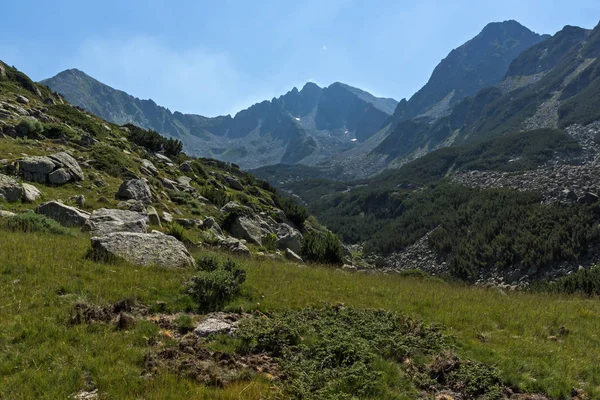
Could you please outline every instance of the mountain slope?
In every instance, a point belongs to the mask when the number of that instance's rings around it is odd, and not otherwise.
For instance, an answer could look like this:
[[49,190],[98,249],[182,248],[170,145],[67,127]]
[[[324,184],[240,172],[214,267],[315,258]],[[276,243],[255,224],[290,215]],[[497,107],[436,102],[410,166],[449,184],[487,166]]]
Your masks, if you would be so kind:
[[394,114],[393,121],[398,122],[424,114],[435,116],[443,115],[455,104],[466,97],[472,95],[482,88],[500,82],[503,78],[511,62],[523,51],[547,38],[549,35],[540,35],[531,31],[514,20],[490,23],[475,37],[456,49],[452,50],[436,67],[426,85],[417,92],[407,101],[401,101]]
[[209,118],[198,115],[173,112],[158,105],[151,100],[142,100],[110,87],[77,70],[67,70],[41,83],[64,95],[67,100],[116,124],[132,123],[182,140],[187,151],[196,155],[216,158],[237,163],[245,167],[255,167],[278,163],[296,163],[310,156],[309,162],[316,162],[353,145],[351,139],[363,142],[378,131],[394,110],[396,103],[394,99],[379,98],[359,89],[340,83],[335,83],[323,89],[313,83],[308,83],[300,90],[295,88],[286,94],[268,101],[263,101],[237,113],[234,117],[224,116]]
[[449,115],[433,121],[427,118],[418,118],[398,123],[391,132],[372,152],[376,155],[385,156],[387,164],[400,163],[437,148],[476,140],[513,131],[563,127],[576,123],[589,123],[600,117],[597,110],[598,100],[598,39],[599,25],[593,31],[567,26],[552,37],[534,46],[517,57],[509,68],[504,80],[497,85],[489,86],[456,104]]

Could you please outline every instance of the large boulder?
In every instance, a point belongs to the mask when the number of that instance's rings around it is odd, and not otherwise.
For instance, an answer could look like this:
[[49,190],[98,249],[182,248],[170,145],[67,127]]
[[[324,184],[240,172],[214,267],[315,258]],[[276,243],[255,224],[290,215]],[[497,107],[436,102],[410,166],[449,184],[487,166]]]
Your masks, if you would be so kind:
[[277,248],[281,250],[288,248],[297,254],[300,254],[303,242],[303,237],[301,233],[296,229],[285,223],[280,223],[282,224],[278,224],[276,231],[277,239]]
[[77,161],[71,156],[65,152],[58,152],[60,153],[53,154],[48,157],[67,172],[70,177],[70,181],[80,181],[84,180],[84,175]]
[[22,183],[23,193],[22,201],[26,202],[30,202],[28,203],[34,202],[41,197],[41,192],[34,186],[30,184],[24,183]]
[[240,239],[244,239],[260,246],[262,245],[262,238],[271,233],[268,229],[268,226],[261,219],[253,215],[251,216],[239,216],[234,220],[229,229],[230,234],[234,237]]
[[92,248],[94,255],[100,259],[122,259],[134,265],[147,266],[155,266],[169,268],[180,268],[191,267],[195,262],[184,245],[174,237],[155,231],[151,233],[118,232],[109,234],[105,236],[91,238]]
[[224,176],[223,180],[224,180],[227,185],[231,188],[235,190],[242,191],[244,190],[244,186],[237,180],[236,179],[229,176]]
[[156,176],[160,173],[159,172],[158,170],[151,161],[146,159],[142,159],[142,165],[151,175]]
[[6,175],[0,174],[0,198],[8,202],[17,202],[23,198],[23,186],[15,179]]
[[19,160],[19,173],[24,180],[42,183],[50,183],[56,185],[61,185],[70,182],[80,181],[84,179],[84,174],[76,160],[71,156],[65,152],[61,152],[47,156],[38,156],[26,157]]
[[220,209],[220,212],[226,214],[235,210],[242,209],[246,211],[248,212],[246,213],[251,213],[252,211],[249,207],[241,205],[233,201],[231,201],[226,204]]
[[144,180],[140,179],[131,179],[123,182],[120,186],[116,195],[116,199],[127,200],[138,200],[146,204],[151,203],[152,199],[152,195],[150,189],[148,185]]
[[24,180],[35,182],[44,183],[48,182],[48,175],[56,169],[56,165],[49,157],[41,156],[34,156],[32,157],[27,157],[19,160],[19,173]]
[[57,201],[50,201],[40,205],[36,209],[37,213],[44,215],[57,221],[64,226],[71,227],[82,227],[86,225],[86,223],[90,217],[90,214],[82,210],[69,206]]
[[116,232],[122,232],[147,233],[147,215],[139,212],[126,210],[102,208],[92,212],[86,227],[90,230],[92,236],[104,236]]

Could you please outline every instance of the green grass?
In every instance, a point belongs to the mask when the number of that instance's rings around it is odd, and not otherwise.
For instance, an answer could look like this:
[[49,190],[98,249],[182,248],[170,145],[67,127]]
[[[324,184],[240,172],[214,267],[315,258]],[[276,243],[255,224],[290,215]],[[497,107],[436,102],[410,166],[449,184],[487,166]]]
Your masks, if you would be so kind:
[[[165,374],[149,379],[141,377],[144,357],[151,349],[147,342],[158,335],[158,328],[143,322],[130,331],[117,331],[109,325],[68,325],[70,311],[76,302],[85,301],[94,304],[108,304],[127,297],[151,306],[158,301],[166,301],[168,311],[190,310],[190,299],[184,294],[183,283],[194,274],[195,270],[165,270],[118,264],[97,264],[84,258],[90,242],[85,234],[71,237],[34,233],[3,233],[0,246],[0,398],[65,398],[83,388],[87,379],[109,398],[237,398],[243,389],[242,398],[260,398],[268,389],[268,385],[259,380],[242,383],[220,390],[205,388],[181,377]],[[431,280],[397,276],[352,274],[322,267],[299,267],[271,260],[238,260],[247,269],[247,281],[242,287],[243,298],[229,305],[229,309],[259,310],[269,312],[341,303],[358,308],[378,308],[403,313],[424,321],[444,325],[444,333],[456,338],[458,355],[499,366],[501,377],[509,383],[528,391],[545,392],[556,398],[567,398],[572,387],[583,387],[593,396],[600,396],[600,354],[594,351],[600,344],[600,303],[595,299],[563,295],[531,293],[502,293],[498,290],[457,285]],[[568,335],[560,336],[557,331],[564,326],[570,331]]]

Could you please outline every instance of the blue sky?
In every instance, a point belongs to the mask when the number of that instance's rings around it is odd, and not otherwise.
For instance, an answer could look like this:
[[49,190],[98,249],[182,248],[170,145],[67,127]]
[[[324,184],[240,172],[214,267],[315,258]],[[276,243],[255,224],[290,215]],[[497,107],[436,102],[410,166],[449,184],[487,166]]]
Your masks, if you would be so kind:
[[515,19],[535,32],[553,34],[567,24],[591,28],[597,24],[600,17],[600,0],[555,1],[551,0],[453,1],[418,0],[275,0],[221,1],[87,0],[20,0],[3,3],[0,30],[0,59],[18,68],[37,80],[48,78],[67,68],[78,68],[105,83],[141,98],[150,98],[172,110],[211,116],[236,112],[256,102],[278,96],[311,80],[323,86],[339,80],[379,95],[399,99],[410,96],[426,82],[434,67],[451,50],[477,34],[488,22]]

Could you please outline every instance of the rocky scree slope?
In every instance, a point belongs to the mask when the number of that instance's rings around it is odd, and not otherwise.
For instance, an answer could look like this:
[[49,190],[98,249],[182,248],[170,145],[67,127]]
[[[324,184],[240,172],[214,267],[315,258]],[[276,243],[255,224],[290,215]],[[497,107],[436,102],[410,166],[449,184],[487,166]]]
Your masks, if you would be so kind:
[[37,84],[15,69],[0,62],[0,149],[0,198],[6,214],[33,211],[47,216],[68,227],[78,227],[91,233],[91,256],[101,259],[119,258],[138,265],[160,265],[166,267],[186,267],[193,263],[187,248],[198,246],[207,246],[251,257],[289,258],[302,263],[304,236],[325,232],[324,228],[290,200],[282,198],[270,185],[241,171],[238,166],[215,160],[191,158],[181,152],[181,142],[132,125],[120,126],[107,122],[70,104],[47,88]]

